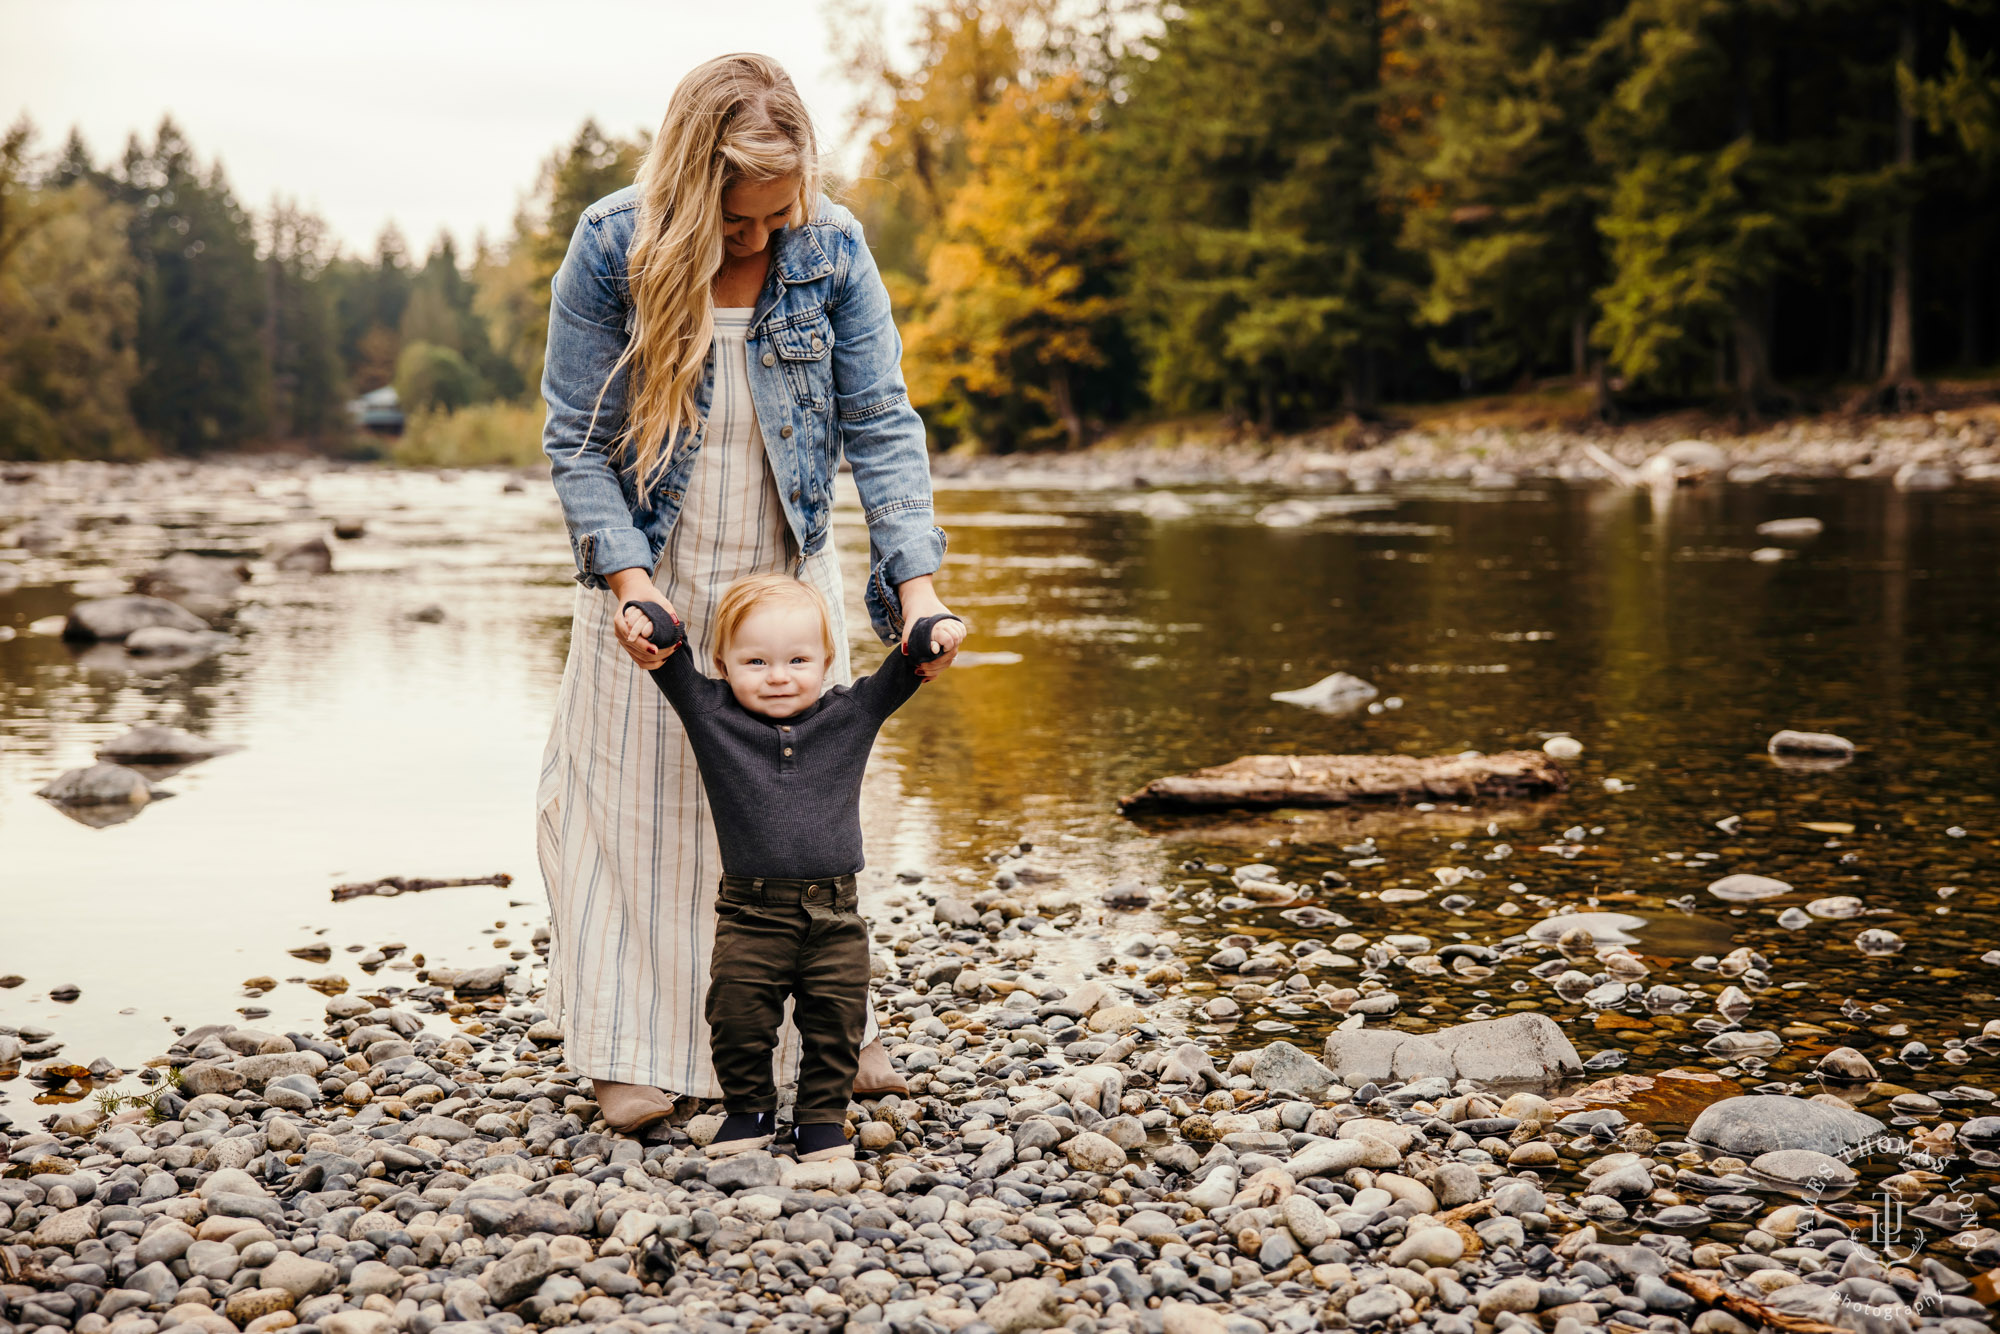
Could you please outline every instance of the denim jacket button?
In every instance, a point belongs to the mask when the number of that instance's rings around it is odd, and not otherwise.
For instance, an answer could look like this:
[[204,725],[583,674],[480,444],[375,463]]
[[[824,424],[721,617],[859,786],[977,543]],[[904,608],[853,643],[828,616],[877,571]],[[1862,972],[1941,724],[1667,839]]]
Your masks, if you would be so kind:
[[793,427],[789,425],[781,426],[780,434],[781,438],[789,439],[793,434]]
[[794,501],[799,501],[801,493],[799,489],[795,488],[790,491],[790,499]]
[[768,351],[763,354],[761,359],[762,363],[766,368],[775,365],[775,355]]

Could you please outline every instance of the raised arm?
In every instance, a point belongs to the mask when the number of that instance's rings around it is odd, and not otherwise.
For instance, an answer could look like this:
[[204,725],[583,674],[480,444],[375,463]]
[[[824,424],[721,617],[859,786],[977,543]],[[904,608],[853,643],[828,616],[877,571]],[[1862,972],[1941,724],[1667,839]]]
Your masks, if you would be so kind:
[[898,589],[908,580],[935,573],[944,560],[945,536],[933,523],[928,451],[923,423],[909,401],[900,366],[901,345],[886,290],[858,222],[848,220],[842,228],[848,240],[829,313],[834,327],[834,388],[840,438],[858,490],[870,536],[870,575],[865,597],[875,631],[885,644],[900,637],[905,619]]
[[905,642],[891,647],[877,671],[853,684],[850,692],[855,701],[874,716],[885,719],[914,695],[924,679],[917,670],[926,663],[950,654],[963,639],[966,627],[960,618],[947,612],[926,617],[913,625]]
[[647,537],[633,524],[632,503],[621,478],[617,460],[618,440],[625,426],[629,369],[614,370],[630,339],[625,324],[629,308],[602,225],[587,211],[575,228],[565,259],[553,279],[542,393],[547,406],[542,448],[552,464],[552,480],[563,510],[581,583],[605,588],[607,575],[629,568],[651,569],[652,557]]
[[683,624],[666,608],[654,602],[631,601],[624,604],[623,611],[637,610],[650,623],[646,637],[654,647],[667,655],[661,666],[651,669],[650,674],[670,703],[684,720],[695,714],[709,712],[720,706],[729,693],[727,683],[706,676],[695,667]]

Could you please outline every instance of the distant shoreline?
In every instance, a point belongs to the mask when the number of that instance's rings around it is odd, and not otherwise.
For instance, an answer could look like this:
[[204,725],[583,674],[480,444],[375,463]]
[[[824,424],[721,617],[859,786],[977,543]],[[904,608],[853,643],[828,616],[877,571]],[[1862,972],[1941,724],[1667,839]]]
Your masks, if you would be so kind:
[[1610,471],[1590,456],[1591,446],[1632,470],[1675,441],[1697,440],[1721,450],[1721,476],[1743,483],[1769,477],[1883,478],[1912,489],[1935,489],[1962,481],[2000,481],[2000,402],[1983,402],[1920,413],[1860,417],[1832,414],[1793,417],[1746,429],[1719,415],[1689,412],[1610,426],[1538,419],[1520,410],[1521,400],[1502,399],[1493,406],[1437,410],[1414,422],[1348,423],[1264,439],[1221,422],[1175,422],[1131,428],[1083,450],[1006,454],[946,453],[933,460],[933,474],[942,485],[1147,486],[1240,483],[1331,489],[1369,489],[1399,481],[1455,480],[1499,487],[1524,479],[1609,480]]

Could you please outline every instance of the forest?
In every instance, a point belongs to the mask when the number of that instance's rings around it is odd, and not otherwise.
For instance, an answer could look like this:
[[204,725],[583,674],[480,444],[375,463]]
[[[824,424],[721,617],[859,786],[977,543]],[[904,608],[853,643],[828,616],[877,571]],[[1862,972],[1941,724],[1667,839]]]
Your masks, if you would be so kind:
[[[1205,414],[1261,435],[1410,404],[1565,382],[1587,415],[1608,422],[1693,403],[1754,419],[1800,411],[1917,409],[1935,382],[2000,377],[2000,271],[1991,256],[2000,209],[2000,69],[1992,0],[1189,0],[1179,3],[928,0],[911,49],[890,49],[861,10],[834,12],[835,46],[862,99],[860,168],[834,192],[863,219],[896,303],[911,391],[938,447],[1008,450],[1081,446],[1128,423]],[[549,156],[507,235],[461,248],[442,235],[421,256],[392,228],[364,256],[340,252],[317,217],[282,199],[253,212],[169,119],[101,163],[75,133],[52,149],[23,121],[0,142],[0,458],[134,457],[292,444],[413,463],[532,462],[549,283],[581,208],[632,179],[646,140],[588,123]],[[358,439],[344,409],[350,396],[392,383],[411,417],[400,440]]]

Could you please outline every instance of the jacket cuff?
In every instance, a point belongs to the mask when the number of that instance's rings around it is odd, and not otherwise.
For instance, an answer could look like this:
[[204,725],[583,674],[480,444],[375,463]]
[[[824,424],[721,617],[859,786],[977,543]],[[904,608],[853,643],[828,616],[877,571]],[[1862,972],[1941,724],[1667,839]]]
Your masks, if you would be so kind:
[[644,533],[628,524],[577,534],[572,543],[578,570],[577,581],[591,588],[607,587],[605,576],[629,568],[643,568],[650,572],[653,562],[650,544]]
[[943,530],[933,525],[881,557],[871,574],[871,581],[889,617],[890,623],[900,637],[903,615],[898,590],[902,582],[924,575],[934,574],[941,568],[948,542]]

